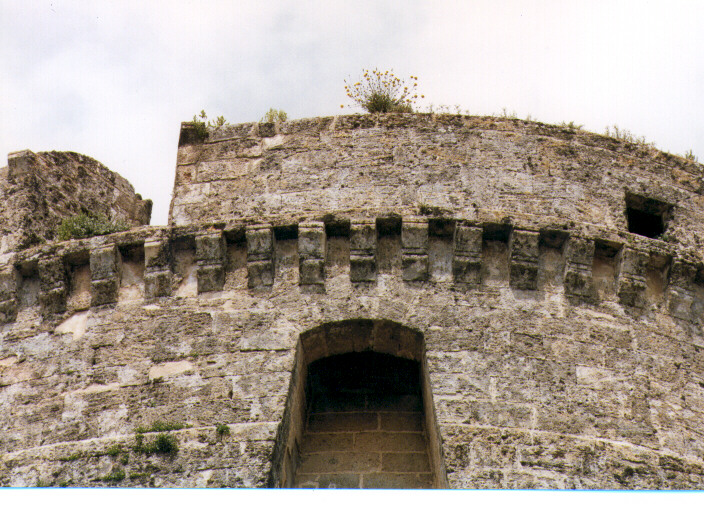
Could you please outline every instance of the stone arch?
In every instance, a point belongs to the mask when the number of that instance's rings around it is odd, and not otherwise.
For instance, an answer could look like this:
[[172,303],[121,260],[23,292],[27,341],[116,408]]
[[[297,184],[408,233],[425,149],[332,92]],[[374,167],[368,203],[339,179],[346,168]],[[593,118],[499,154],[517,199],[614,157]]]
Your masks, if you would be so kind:
[[[313,487],[446,487],[447,483],[429,379],[422,332],[392,321],[381,319],[351,319],[321,324],[300,334],[284,416],[278,431],[273,455],[270,485],[276,487],[294,487],[312,483]],[[313,482],[301,482],[300,467],[307,473],[314,463],[338,464],[343,474],[316,475]],[[335,392],[334,397],[325,396],[325,392]],[[326,420],[335,422],[319,426]],[[324,387],[319,384],[323,379],[327,382]],[[352,367],[352,373],[342,373]],[[343,396],[355,396],[352,401]],[[332,390],[336,386],[346,387]]]

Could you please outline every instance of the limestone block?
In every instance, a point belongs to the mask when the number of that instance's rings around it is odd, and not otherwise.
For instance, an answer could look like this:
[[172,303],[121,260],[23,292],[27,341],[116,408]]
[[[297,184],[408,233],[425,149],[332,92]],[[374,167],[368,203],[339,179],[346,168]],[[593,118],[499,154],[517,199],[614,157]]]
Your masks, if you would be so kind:
[[171,250],[171,246],[168,239],[156,238],[149,238],[145,240],[144,248],[145,254],[145,266],[147,270],[153,268],[166,269],[171,265],[172,257]]
[[152,271],[145,273],[144,278],[145,291],[144,291],[146,299],[151,299],[159,297],[170,296],[172,292],[173,271],[167,270],[162,270],[160,271]]
[[90,268],[92,280],[101,280],[113,278],[119,273],[120,260],[119,259],[119,253],[116,246],[112,244],[107,246],[91,251],[90,256]]
[[301,285],[316,284],[324,284],[325,280],[325,264],[323,260],[317,259],[301,259],[299,262],[299,279]]
[[510,270],[510,284],[513,288],[531,290],[537,289],[538,266],[539,250],[539,234],[534,232],[514,230],[511,237],[510,248],[511,267]]
[[350,251],[359,255],[363,253],[372,255],[375,254],[377,242],[376,222],[369,220],[355,220],[351,223],[350,232]]
[[200,235],[195,237],[196,251],[196,258],[198,265],[196,277],[197,277],[197,293],[216,291],[222,291],[225,280],[226,242],[221,232]]
[[325,225],[321,222],[310,222],[299,225],[298,238],[298,244],[299,258],[311,259],[324,259],[326,254],[326,246]]
[[19,284],[19,274],[13,269],[9,269],[11,270],[0,273],[0,323],[7,323],[15,321],[17,314],[17,291]]
[[566,272],[564,282],[565,290],[565,294],[585,300],[590,300],[594,298],[594,290],[592,280],[592,270],[594,254],[594,241],[589,239],[573,237],[568,241],[566,251]]
[[268,225],[258,225],[246,228],[247,252],[248,261],[270,259],[273,254],[274,241],[272,228]]
[[119,291],[119,279],[115,278],[99,280],[91,280],[91,306],[98,306],[116,302]]
[[376,222],[369,220],[355,220],[351,222],[350,231],[350,280],[353,282],[374,282],[377,278],[376,249],[377,241]]
[[10,269],[9,271],[5,271],[0,274],[0,301],[10,300],[14,298],[16,294],[18,286],[18,273],[14,270]]
[[196,248],[196,260],[203,263],[210,264],[223,264],[226,256],[226,243],[224,238],[220,232],[212,234],[205,234],[196,236],[195,240]]
[[90,252],[91,288],[91,306],[98,306],[110,303],[115,303],[117,300],[120,282],[120,256],[116,246],[112,244]]
[[38,268],[38,273],[40,277],[40,284],[39,301],[43,315],[52,314],[58,314],[66,311],[66,303],[67,297],[65,267],[63,260],[57,257],[44,259],[39,261]]
[[299,225],[298,238],[299,266],[299,283],[303,285],[318,284],[324,284],[325,278],[325,265],[326,243],[325,225],[321,222],[311,222]]
[[426,219],[409,219],[403,218],[401,240],[404,252],[409,253],[415,253],[422,254],[427,253],[428,245],[428,224]]
[[18,310],[17,302],[14,298],[10,300],[6,300],[0,301],[0,323],[10,323],[15,321],[17,316],[17,308]]
[[413,254],[407,255],[402,256],[402,276],[404,281],[427,281],[429,272],[428,269],[429,264],[427,255],[417,255]]
[[482,228],[462,224],[458,224],[455,229],[453,261],[452,264],[453,278],[457,282],[471,285],[473,287],[479,286],[481,279],[482,237]]
[[649,257],[647,253],[626,247],[622,250],[622,262],[618,294],[620,302],[624,305],[632,307],[642,307],[645,305],[646,283],[646,274],[648,266]]
[[273,230],[270,225],[258,225],[246,228],[247,252],[248,284],[248,288],[257,288],[273,285],[274,277],[273,251],[274,247],[274,241]]
[[428,224],[426,219],[404,219],[402,225],[401,241],[402,247],[402,276],[404,281],[424,281],[428,279],[429,271],[427,251],[428,253]]
[[216,291],[222,291],[225,280],[225,270],[223,264],[204,265],[199,262],[197,270],[197,292],[200,293]]
[[274,279],[274,268],[273,261],[269,260],[259,261],[249,262],[247,266],[248,270],[248,288],[258,288],[273,285]]
[[350,280],[353,282],[375,282],[377,277],[377,269],[375,257],[355,255],[350,255]]

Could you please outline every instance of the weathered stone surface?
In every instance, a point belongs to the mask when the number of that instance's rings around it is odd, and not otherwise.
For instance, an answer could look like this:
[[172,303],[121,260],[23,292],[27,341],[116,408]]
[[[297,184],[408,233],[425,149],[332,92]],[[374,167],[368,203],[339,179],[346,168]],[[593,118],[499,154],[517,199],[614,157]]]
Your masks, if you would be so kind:
[[24,248],[54,239],[62,220],[83,213],[99,214],[114,221],[122,221],[131,226],[148,225],[151,214],[151,201],[142,199],[126,180],[90,157],[70,152],[50,152],[36,153],[27,150],[11,153],[8,157],[8,172],[0,174],[0,216],[3,220],[0,230],[0,254]]
[[[281,473],[293,475],[285,484],[309,487],[373,487],[695,489],[704,488],[704,273],[702,167],[596,135],[520,121],[453,116],[389,115],[313,119],[275,125],[246,124],[211,131],[206,145],[182,136],[170,227],[146,227],[93,239],[48,244],[4,254],[0,265],[0,485],[255,487],[281,485]],[[331,398],[306,416],[306,372],[312,364],[331,356],[372,351],[419,363],[422,394],[410,398]],[[664,239],[650,239],[627,231],[624,189],[674,205]],[[129,264],[143,268],[143,287],[133,286],[129,300],[121,299]],[[144,432],[140,451],[137,429],[157,429],[167,423],[176,430]]]

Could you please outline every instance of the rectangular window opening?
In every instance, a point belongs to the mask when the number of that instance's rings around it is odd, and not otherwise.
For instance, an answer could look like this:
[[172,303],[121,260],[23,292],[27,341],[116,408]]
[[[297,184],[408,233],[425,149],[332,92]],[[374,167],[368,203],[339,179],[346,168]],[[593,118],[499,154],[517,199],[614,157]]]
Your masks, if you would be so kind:
[[650,238],[656,239],[661,237],[665,233],[672,209],[672,205],[666,203],[658,200],[634,194],[626,193],[626,213],[628,228],[629,232]]

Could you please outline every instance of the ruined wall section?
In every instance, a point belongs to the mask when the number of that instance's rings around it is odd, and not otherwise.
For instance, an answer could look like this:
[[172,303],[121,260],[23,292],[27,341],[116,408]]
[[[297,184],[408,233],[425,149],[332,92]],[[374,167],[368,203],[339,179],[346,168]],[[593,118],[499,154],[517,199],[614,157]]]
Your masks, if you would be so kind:
[[148,225],[151,214],[151,201],[142,199],[129,182],[90,157],[70,152],[52,152],[34,153],[30,151],[20,151],[8,155],[8,166],[0,174],[0,254],[25,248],[54,239],[58,227],[63,219],[82,213],[104,216],[113,221],[122,221],[131,226]]
[[240,218],[288,217],[293,220],[322,220],[325,215],[368,216],[411,215],[437,213],[480,222],[493,211],[510,211],[513,217],[532,216],[568,225],[575,220],[611,229],[628,231],[626,212],[629,200],[641,205],[653,200],[667,224],[663,239],[704,252],[704,166],[644,146],[586,132],[514,119],[422,114],[386,114],[382,115],[353,115],[299,120],[279,124],[253,123],[211,129],[206,140],[199,140],[191,123],[183,123],[169,223],[175,225]]
[[[290,412],[285,406],[299,350],[322,357],[345,351],[335,339],[299,336],[328,322],[362,319],[391,321],[422,333],[443,464],[453,488],[704,488],[704,323],[704,262],[666,242],[609,231],[590,237],[588,225],[577,224],[573,230],[524,224],[504,213],[509,220],[501,225],[438,217],[366,218],[282,225],[243,223],[166,228],[149,227],[98,238],[47,245],[17,253],[0,269],[0,431],[0,485],[152,486],[265,486],[269,479],[279,429]],[[157,421],[183,426],[169,433],[178,449],[156,454],[138,450],[137,428],[148,428]],[[395,351],[352,330],[355,346]],[[143,445],[151,445],[160,433],[144,433]]]

